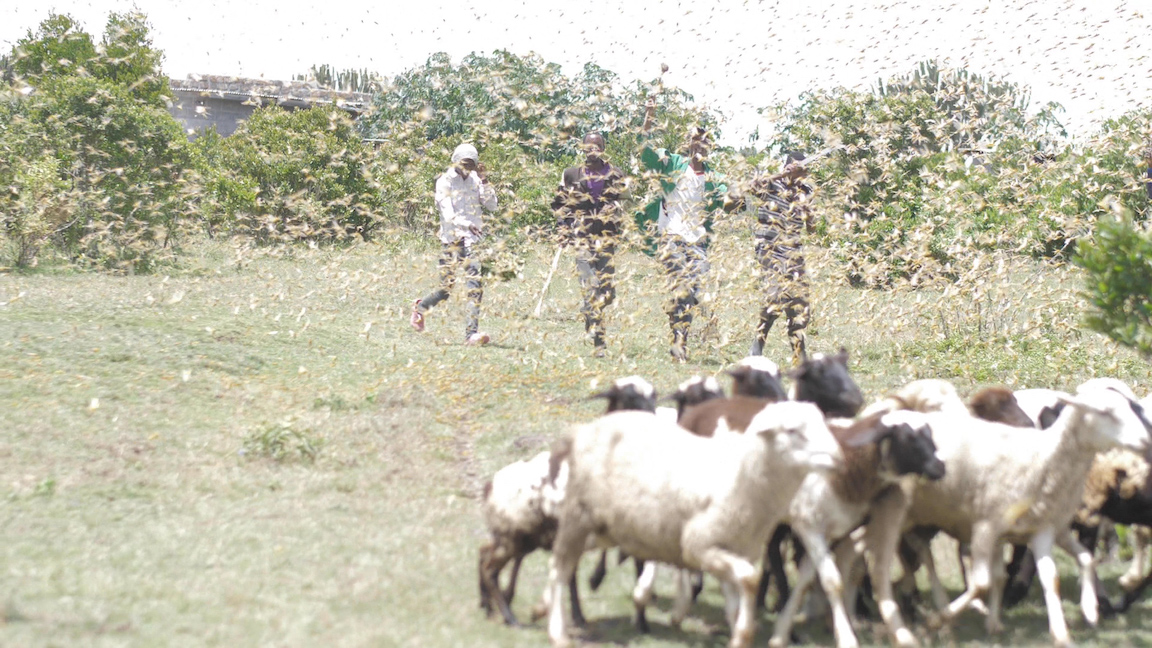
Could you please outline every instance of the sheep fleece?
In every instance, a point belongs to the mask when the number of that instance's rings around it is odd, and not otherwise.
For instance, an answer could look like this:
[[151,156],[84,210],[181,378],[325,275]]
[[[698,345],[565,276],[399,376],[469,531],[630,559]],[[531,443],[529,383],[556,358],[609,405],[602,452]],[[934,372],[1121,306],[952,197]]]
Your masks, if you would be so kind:
[[700,568],[690,548],[720,546],[754,562],[773,527],[785,510],[806,472],[779,456],[775,436],[725,434],[710,438],[697,437],[679,427],[643,413],[615,413],[593,425],[581,427],[573,435],[566,508],[573,506],[587,515],[605,544],[617,545],[635,557]]

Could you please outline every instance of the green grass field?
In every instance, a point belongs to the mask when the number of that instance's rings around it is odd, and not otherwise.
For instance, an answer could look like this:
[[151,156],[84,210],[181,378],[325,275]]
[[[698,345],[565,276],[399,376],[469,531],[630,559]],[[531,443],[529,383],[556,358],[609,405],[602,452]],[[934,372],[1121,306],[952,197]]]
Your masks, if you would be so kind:
[[[119,277],[48,268],[31,275],[0,276],[0,646],[166,645],[283,646],[539,646],[547,643],[542,624],[510,630],[477,609],[476,550],[485,538],[476,498],[483,481],[505,463],[534,454],[571,424],[594,417],[604,405],[583,398],[616,377],[639,373],[665,392],[693,373],[716,374],[745,355],[757,303],[749,242],[738,233],[717,244],[709,287],[714,321],[706,336],[693,338],[689,365],[669,362],[660,273],[649,258],[627,253],[619,259],[619,298],[609,318],[609,358],[593,359],[583,336],[572,260],[563,260],[541,319],[530,318],[552,250],[529,245],[522,277],[486,283],[484,326],[494,337],[488,348],[464,348],[461,294],[431,314],[427,333],[416,335],[406,324],[412,300],[434,287],[436,250],[428,243],[370,244],[342,250],[296,248],[259,251],[216,242],[192,245],[183,264],[166,275]],[[809,345],[815,352],[849,348],[856,377],[870,398],[920,376],[952,378],[963,394],[979,384],[1072,387],[1091,375],[1117,375],[1143,395],[1152,383],[1148,364],[1079,327],[1078,275],[1065,269],[1020,261],[969,269],[958,288],[880,291],[847,288],[833,253],[811,250],[815,311]],[[722,646],[727,640],[718,588],[709,587],[681,632],[665,626],[671,579],[660,581],[651,637],[639,637],[629,629],[631,569],[617,568],[599,592],[584,596],[591,645]],[[1063,562],[1065,610],[1078,640],[1090,645],[1152,645],[1152,620],[1145,605],[1093,632],[1079,621],[1073,570]],[[1003,645],[1047,644],[1046,618],[1038,597],[1008,613]],[[543,585],[546,557],[539,553],[525,563],[515,609],[525,620]],[[982,619],[973,612],[940,645],[987,645]],[[775,332],[768,354],[782,364],[790,356],[783,331]],[[815,643],[829,643],[828,633],[814,626],[801,629]],[[772,616],[763,617],[756,645],[766,645]],[[1103,567],[1113,592],[1120,564]],[[864,628],[861,639],[879,643],[884,636]]]

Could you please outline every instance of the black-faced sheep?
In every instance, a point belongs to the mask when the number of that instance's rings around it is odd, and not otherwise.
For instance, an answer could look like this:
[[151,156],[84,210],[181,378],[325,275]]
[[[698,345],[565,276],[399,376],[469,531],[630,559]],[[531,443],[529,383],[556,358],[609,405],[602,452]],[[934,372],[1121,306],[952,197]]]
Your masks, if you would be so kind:
[[[897,487],[904,478],[919,476],[934,480],[944,477],[945,466],[936,455],[931,431],[908,412],[880,413],[857,421],[833,420],[829,426],[843,446],[845,462],[835,471],[808,474],[790,505],[787,520],[806,548],[807,554],[802,562],[796,586],[776,622],[775,632],[770,646],[787,645],[793,619],[806,590],[817,572],[832,609],[833,623],[838,646],[848,648],[858,645],[844,605],[841,572],[830,550],[830,545],[844,538],[863,523],[870,511],[872,502],[888,488]],[[842,554],[845,559],[852,557],[851,553]]]

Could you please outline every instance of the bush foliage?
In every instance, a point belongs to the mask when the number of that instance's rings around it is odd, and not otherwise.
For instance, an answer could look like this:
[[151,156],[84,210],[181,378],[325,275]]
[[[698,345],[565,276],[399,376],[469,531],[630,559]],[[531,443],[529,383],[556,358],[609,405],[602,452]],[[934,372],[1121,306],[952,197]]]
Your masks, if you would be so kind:
[[[569,77],[554,63],[505,51],[468,55],[455,64],[444,52],[389,80],[366,70],[336,72],[329,66],[313,66],[308,79],[373,93],[373,110],[355,122],[334,107],[289,112],[273,107],[260,109],[230,138],[207,133],[190,143],[165,107],[171,95],[144,14],[111,13],[99,42],[84,32],[70,15],[52,14],[0,59],[0,211],[4,264],[33,267],[46,252],[74,263],[123,271],[146,271],[177,256],[182,238],[198,231],[262,244],[305,241],[317,243],[435,231],[438,219],[432,200],[433,180],[447,167],[451,150],[463,140],[476,144],[501,201],[487,228],[500,274],[517,271],[517,243],[554,222],[548,204],[562,168],[580,162],[579,139],[590,130],[606,134],[608,160],[638,176],[637,153],[645,138],[674,151],[692,126],[718,127],[717,115],[681,89],[664,87],[660,79],[626,81],[591,62]],[[1147,344],[1134,302],[1144,289],[1130,273],[1102,263],[1107,249],[1136,264],[1145,250],[1137,245],[1148,208],[1143,159],[1152,136],[1152,111],[1137,111],[1108,120],[1094,135],[1074,143],[1065,134],[1055,103],[1033,108],[1027,86],[926,60],[904,75],[878,80],[871,92],[835,88],[804,93],[796,101],[765,109],[777,118],[778,132],[763,152],[719,150],[712,160],[738,189],[785,151],[835,150],[814,172],[820,241],[843,261],[845,281],[870,286],[956,281],[975,272],[987,255],[1018,254],[1064,262],[1106,215],[1125,214],[1123,222],[1101,225],[1096,240],[1077,258],[1092,275],[1093,326],[1143,350]],[[649,178],[635,177],[630,208],[643,204],[656,188]],[[649,135],[640,134],[645,103],[656,98],[658,127]]]

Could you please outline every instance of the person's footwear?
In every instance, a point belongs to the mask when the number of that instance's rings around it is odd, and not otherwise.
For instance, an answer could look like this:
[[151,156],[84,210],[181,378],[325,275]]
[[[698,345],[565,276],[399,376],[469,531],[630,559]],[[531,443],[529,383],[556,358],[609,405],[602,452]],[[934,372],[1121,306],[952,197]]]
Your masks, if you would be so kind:
[[594,348],[592,356],[596,358],[603,358],[606,354],[606,346],[603,335],[602,333],[597,333],[592,335],[592,339]]
[[425,319],[420,307],[422,299],[417,299],[414,304],[410,319],[410,325],[418,332],[423,332],[425,329]]
[[490,342],[490,337],[487,333],[481,332],[477,332],[468,336],[465,343],[468,346],[478,346],[485,345]]

